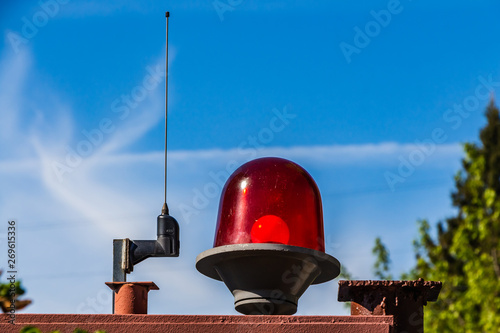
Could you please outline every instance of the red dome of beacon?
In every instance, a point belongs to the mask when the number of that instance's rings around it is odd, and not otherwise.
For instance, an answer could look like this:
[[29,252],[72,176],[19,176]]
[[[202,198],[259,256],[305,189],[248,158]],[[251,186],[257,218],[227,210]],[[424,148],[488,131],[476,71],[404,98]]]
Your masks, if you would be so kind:
[[325,252],[321,197],[317,185],[307,171],[295,163],[285,159],[272,157],[267,157],[250,161],[240,167],[230,176],[223,189],[220,202],[215,236],[214,247],[234,244],[257,243],[269,243],[289,245],[307,248]]

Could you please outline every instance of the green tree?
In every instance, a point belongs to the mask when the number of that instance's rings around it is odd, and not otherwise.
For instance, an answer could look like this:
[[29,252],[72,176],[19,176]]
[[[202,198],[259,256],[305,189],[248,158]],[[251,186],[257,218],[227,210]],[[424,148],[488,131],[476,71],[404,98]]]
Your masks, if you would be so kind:
[[[13,287],[10,282],[4,283],[0,283],[0,308],[3,313],[8,313],[11,309],[12,301],[15,300],[15,306],[16,310],[21,310],[33,302],[29,299],[19,300],[18,297],[25,294],[25,290],[22,286],[20,280],[16,280]],[[2,275],[3,271],[0,269],[0,276]]]
[[375,276],[381,280],[392,280],[392,276],[389,272],[390,268],[390,256],[389,252],[378,236],[375,241],[375,245],[372,250],[372,254],[375,256],[376,260],[373,267]]
[[437,302],[429,303],[425,310],[425,330],[431,332],[498,332],[500,325],[500,206],[500,122],[499,111],[492,100],[486,110],[487,125],[480,131],[480,144],[468,143],[464,145],[465,157],[462,162],[462,169],[455,176],[456,189],[452,195],[452,201],[457,210],[457,214],[437,224],[437,236],[432,234],[429,222],[425,220],[419,221],[419,237],[414,242],[417,261],[416,266],[403,277],[415,279],[421,277],[427,280],[443,281],[443,287]]
[[[20,331],[20,333],[43,333],[41,330],[33,326],[25,326],[27,327],[23,327]],[[89,333],[88,331],[81,329],[77,328],[71,333]],[[98,330],[93,333],[106,333],[106,332],[102,330]],[[60,333],[60,331],[56,330],[58,331],[52,331],[49,333]]]

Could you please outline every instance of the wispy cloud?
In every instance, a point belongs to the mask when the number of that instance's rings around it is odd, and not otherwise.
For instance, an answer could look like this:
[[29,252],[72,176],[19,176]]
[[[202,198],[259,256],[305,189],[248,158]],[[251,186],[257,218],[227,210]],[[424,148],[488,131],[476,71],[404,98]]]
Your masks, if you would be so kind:
[[[339,145],[298,146],[284,147],[269,147],[258,149],[258,156],[281,156],[293,159],[307,160],[316,163],[327,163],[327,165],[350,165],[365,161],[370,161],[379,164],[388,164],[395,163],[388,158],[408,153],[416,149],[419,146],[409,143],[384,142],[378,143]],[[221,159],[226,160],[233,159],[239,155],[244,156],[246,151],[235,148],[226,150],[220,149],[194,150],[186,151],[172,151],[169,156],[176,161],[189,160]],[[445,144],[437,146],[436,160],[454,157],[461,153],[462,149],[460,144]]]
[[[102,169],[100,161],[102,156],[125,149],[139,139],[162,119],[162,98],[161,89],[156,89],[141,103],[130,114],[122,123],[116,125],[117,129],[112,133],[111,137],[98,147],[93,155],[89,157],[63,182],[58,181],[53,169],[53,161],[64,160],[68,147],[72,146],[75,135],[72,117],[73,111],[57,102],[58,98],[50,98],[58,93],[47,89],[43,95],[46,99],[37,101],[29,100],[34,96],[28,92],[37,84],[34,78],[33,71],[30,54],[25,51],[15,56],[6,54],[0,61],[0,101],[2,109],[1,133],[3,138],[1,142],[0,176],[4,185],[11,190],[10,197],[15,197],[16,190],[23,191],[18,186],[20,180],[12,181],[13,175],[17,177],[36,178],[42,185],[43,190],[76,214],[99,226],[101,230],[110,235],[117,229],[117,225],[108,221],[118,220],[112,217],[125,206],[129,212],[141,212],[141,204],[120,192],[117,186],[101,182],[99,175],[94,171]],[[121,219],[119,230],[133,232],[126,226],[134,225]],[[5,213],[17,215],[7,207],[2,207]]]
[[[19,127],[20,116],[22,111],[23,99],[22,92],[24,85],[31,63],[31,55],[25,51],[17,55],[7,52],[3,56],[0,62],[0,107],[2,118],[0,122],[0,136],[4,143],[15,134],[15,129]],[[3,150],[5,155],[6,145],[2,145]]]

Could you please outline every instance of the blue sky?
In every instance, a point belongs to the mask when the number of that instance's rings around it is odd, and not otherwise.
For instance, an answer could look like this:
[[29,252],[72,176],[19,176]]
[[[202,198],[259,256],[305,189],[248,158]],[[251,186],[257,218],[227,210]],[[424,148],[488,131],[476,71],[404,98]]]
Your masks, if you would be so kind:
[[[234,314],[232,297],[223,284],[204,277],[194,269],[196,255],[212,246],[219,197],[223,182],[235,166],[259,156],[278,156],[293,160],[308,170],[319,185],[323,200],[327,252],[339,259],[358,279],[373,279],[371,250],[374,238],[380,235],[391,252],[395,276],[411,267],[414,262],[411,242],[416,235],[416,220],[427,217],[432,224],[453,213],[449,198],[455,172],[459,169],[463,142],[477,140],[479,129],[485,124],[484,111],[491,92],[500,93],[500,48],[496,42],[500,27],[497,23],[500,4],[493,1],[331,1],[251,1],[239,0],[163,2],[46,0],[2,3],[0,25],[3,37],[0,53],[0,215],[4,225],[0,240],[4,245],[8,219],[17,220],[19,274],[34,302],[27,311],[45,313],[110,313],[110,293],[104,283],[111,280],[112,238],[153,239],[163,194],[163,121],[165,29],[164,11],[171,11],[169,42],[169,175],[168,204],[181,226],[181,257],[149,259],[136,267],[129,281],[155,281],[161,289],[150,293],[150,312],[182,314]],[[309,288],[299,302],[299,314],[346,314],[336,297],[336,281]]]

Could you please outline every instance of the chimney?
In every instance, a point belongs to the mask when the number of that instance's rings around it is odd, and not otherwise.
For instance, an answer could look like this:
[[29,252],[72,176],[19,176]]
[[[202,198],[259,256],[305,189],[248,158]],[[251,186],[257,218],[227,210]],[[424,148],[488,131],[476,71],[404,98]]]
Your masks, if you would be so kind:
[[106,282],[105,284],[114,291],[115,295],[114,300],[114,314],[147,314],[148,294],[149,290],[159,290],[158,286],[153,282]]
[[430,301],[436,301],[442,286],[442,282],[430,281],[425,281],[421,279],[410,281],[339,281],[339,289],[338,300],[342,302],[351,302],[351,315],[371,316],[392,315],[394,319],[394,333],[418,333],[423,332],[423,307]]

